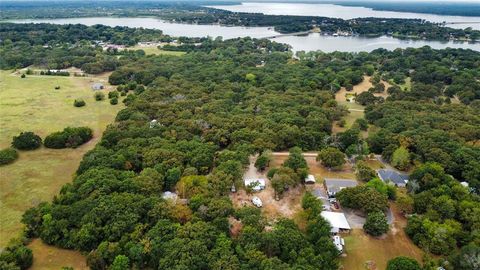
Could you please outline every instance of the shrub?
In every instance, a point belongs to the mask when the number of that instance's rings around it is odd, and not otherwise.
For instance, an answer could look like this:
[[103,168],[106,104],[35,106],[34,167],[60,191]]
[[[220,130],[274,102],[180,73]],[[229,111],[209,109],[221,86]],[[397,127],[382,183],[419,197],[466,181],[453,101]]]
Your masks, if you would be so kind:
[[110,99],[114,98],[118,98],[119,96],[119,92],[117,91],[112,91],[108,93],[108,98]]
[[16,150],[12,148],[5,148],[7,149],[0,150],[0,165],[4,165],[9,164],[16,160],[18,158],[18,154]]
[[363,228],[365,232],[373,236],[379,236],[387,232],[389,227],[387,221],[386,217],[384,213],[380,211],[375,211],[368,214],[364,225]]
[[387,267],[386,270],[420,270],[422,269],[419,264],[416,260],[408,257],[403,256],[399,256],[388,261]]
[[58,86],[54,86],[56,87],[53,89],[58,90],[62,87]]
[[77,107],[82,107],[86,105],[86,102],[82,99],[75,99],[74,102],[74,106]]
[[37,135],[32,132],[22,132],[17,136],[13,137],[12,146],[17,149],[22,150],[32,150],[36,149],[40,147],[42,143],[42,139]]
[[22,73],[21,78],[26,78],[26,76],[27,75],[23,74]]
[[126,86],[126,89],[129,90],[135,90],[137,86],[137,83],[134,81],[129,82]]
[[46,147],[55,149],[68,148],[75,148],[81,145],[90,140],[93,136],[93,132],[90,128],[86,127],[78,127],[74,128],[68,127],[63,130],[64,131],[59,132],[55,132],[51,134],[46,137],[44,143]]
[[33,261],[33,255],[32,251],[23,244],[22,241],[16,239],[11,242],[0,254],[0,269],[22,269],[20,270],[28,269],[32,265]]
[[115,97],[111,99],[110,98],[110,103],[111,105],[115,105],[118,104],[118,99],[119,98]]
[[104,100],[105,96],[104,93],[100,92],[96,92],[94,95],[95,100],[98,101]]

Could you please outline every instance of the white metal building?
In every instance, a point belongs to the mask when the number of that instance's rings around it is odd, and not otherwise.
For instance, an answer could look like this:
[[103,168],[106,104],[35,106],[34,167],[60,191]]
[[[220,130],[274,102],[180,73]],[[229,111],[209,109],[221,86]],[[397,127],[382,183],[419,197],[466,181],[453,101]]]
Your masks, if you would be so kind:
[[332,227],[331,232],[335,234],[340,232],[343,231],[347,231],[351,230],[351,228],[344,214],[342,213],[327,211],[321,211],[321,216],[330,223],[331,227]]

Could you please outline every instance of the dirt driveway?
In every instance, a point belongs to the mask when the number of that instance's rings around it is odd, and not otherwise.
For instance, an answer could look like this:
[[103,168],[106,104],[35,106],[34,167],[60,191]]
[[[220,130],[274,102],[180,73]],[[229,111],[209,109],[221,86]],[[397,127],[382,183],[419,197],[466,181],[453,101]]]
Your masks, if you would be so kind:
[[235,193],[231,193],[230,197],[236,208],[247,206],[253,206],[251,199],[255,196],[259,197],[262,201],[263,205],[262,210],[263,214],[268,218],[266,219],[274,220],[280,217],[293,218],[293,217],[297,211],[301,210],[301,200],[305,189],[302,184],[284,193],[283,197],[279,200],[275,200],[275,193],[269,180],[266,175],[267,170],[264,172],[259,172],[254,166],[257,156],[251,156],[249,166],[244,175],[243,179],[251,178],[256,179],[264,179],[266,186],[264,190],[250,194],[247,194],[243,188]]

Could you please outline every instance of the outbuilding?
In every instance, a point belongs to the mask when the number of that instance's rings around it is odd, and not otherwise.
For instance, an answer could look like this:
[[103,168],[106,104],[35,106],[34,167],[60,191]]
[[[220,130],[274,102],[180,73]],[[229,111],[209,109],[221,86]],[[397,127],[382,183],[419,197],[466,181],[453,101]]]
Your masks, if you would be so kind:
[[93,83],[91,87],[92,89],[93,90],[100,90],[104,89],[104,87],[102,83],[94,83],[94,85]]
[[324,185],[328,195],[331,198],[335,197],[336,193],[345,188],[349,187],[353,187],[357,186],[357,181],[353,179],[345,179],[329,178],[325,178],[324,181]]
[[331,231],[332,234],[336,234],[340,232],[348,232],[352,229],[351,228],[344,214],[343,213],[327,211],[322,211],[321,214],[322,217],[329,222],[332,228]]
[[248,178],[244,180],[245,187],[249,187],[254,191],[260,191],[264,189],[265,189],[266,184],[264,179],[257,178],[259,179],[257,179]]
[[304,180],[305,182],[305,184],[315,184],[316,182],[314,175],[309,174]]
[[408,182],[409,177],[407,174],[403,174],[391,169],[379,169],[378,171],[377,169],[377,174],[381,180],[385,182],[386,183],[393,183],[395,186],[400,187],[405,187]]

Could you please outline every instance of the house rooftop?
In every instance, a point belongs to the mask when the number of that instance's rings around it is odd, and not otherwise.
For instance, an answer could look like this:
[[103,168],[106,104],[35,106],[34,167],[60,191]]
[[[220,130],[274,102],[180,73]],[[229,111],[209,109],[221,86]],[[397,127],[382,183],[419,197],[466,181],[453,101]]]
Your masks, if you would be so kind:
[[357,186],[357,181],[353,179],[343,179],[329,178],[325,178],[325,185],[329,194],[332,195],[340,191],[341,189],[349,187],[353,187]]
[[379,177],[384,181],[390,180],[388,181],[390,181],[397,185],[405,185],[408,181],[409,177],[407,174],[403,174],[398,172],[394,170],[386,169],[379,169],[378,172]]
[[329,222],[332,227],[332,230],[334,230],[338,231],[338,229],[346,230],[350,230],[351,228],[344,214],[342,213],[328,211],[324,211],[320,213],[322,217]]

